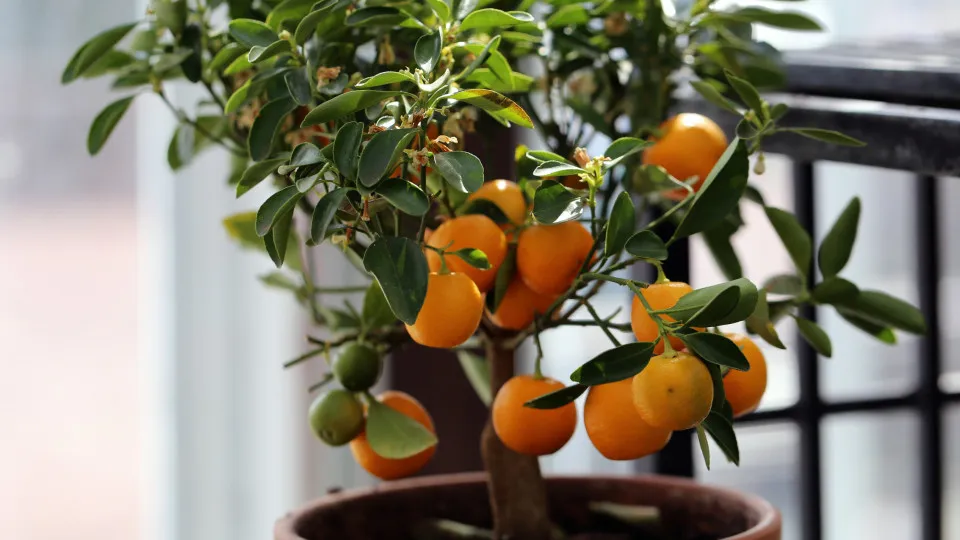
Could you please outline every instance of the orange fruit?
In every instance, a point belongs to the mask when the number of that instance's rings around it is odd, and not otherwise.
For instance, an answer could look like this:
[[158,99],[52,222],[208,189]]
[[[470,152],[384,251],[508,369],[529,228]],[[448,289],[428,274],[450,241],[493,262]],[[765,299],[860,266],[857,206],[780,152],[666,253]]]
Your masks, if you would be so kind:
[[558,295],[566,291],[576,278],[593,245],[593,239],[589,231],[582,225],[574,220],[554,225],[537,225],[525,228],[520,234],[517,249],[517,270],[526,285],[535,292],[546,295]]
[[422,345],[439,348],[451,348],[461,344],[474,334],[482,318],[484,306],[482,296],[474,283],[466,274],[458,273],[441,274],[431,273],[428,278],[428,285],[426,297],[414,325],[404,325],[412,339]]
[[628,378],[617,382],[593,386],[588,391],[583,414],[586,431],[595,448],[605,457],[612,460],[633,460],[658,452],[667,444],[672,434],[670,430],[653,427],[646,423],[637,412],[633,404],[632,379]]
[[[495,281],[497,270],[507,254],[507,241],[503,232],[494,221],[484,215],[467,215],[448,220],[439,226],[430,236],[426,244],[451,252],[466,248],[474,248],[483,251],[486,255],[491,267],[486,270],[476,268],[454,255],[448,254],[444,257],[449,270],[469,276],[474,282],[481,292],[487,292]],[[438,272],[441,268],[440,255],[431,249],[425,253],[431,272]]]
[[[641,289],[643,296],[653,310],[661,310],[673,307],[681,297],[693,290],[688,283],[678,282],[654,283],[645,288]],[[655,342],[659,336],[657,325],[638,297],[634,295],[632,303],[631,326],[637,339],[642,342]],[[680,339],[674,336],[669,336],[671,345],[676,351],[681,349],[685,346]],[[661,340],[654,348],[654,354],[662,354],[666,348]],[[675,320],[667,315],[661,315],[662,320],[671,322]]]
[[[375,453],[371,447],[364,431],[350,442],[350,448],[355,460],[370,474],[384,480],[391,480],[409,476],[417,472],[427,464],[435,453],[436,446],[431,447],[419,453],[409,457],[398,459],[385,458]],[[435,428],[431,417],[422,405],[413,397],[405,393],[397,391],[386,391],[377,398],[380,402],[413,419],[425,427],[431,432],[435,434]]]
[[508,180],[495,180],[483,184],[478,190],[470,195],[467,200],[486,199],[496,204],[513,225],[521,225],[525,222],[528,206],[521,189],[516,183]]
[[735,417],[752,412],[757,408],[765,392],[767,381],[767,365],[763,353],[753,340],[741,334],[726,334],[742,351],[750,366],[749,371],[730,370],[725,376],[723,381],[726,397],[732,408]]
[[542,295],[533,291],[518,277],[514,277],[497,307],[497,311],[490,315],[492,322],[499,327],[512,330],[520,330],[529,326],[537,315],[545,313],[556,299],[556,295]]
[[576,406],[573,402],[555,409],[536,409],[523,406],[525,402],[565,387],[561,382],[548,378],[538,379],[531,375],[519,375],[510,379],[501,387],[493,401],[491,414],[494,430],[505,446],[520,454],[540,456],[554,453],[566,444],[574,434],[577,420]]
[[[680,180],[685,180],[694,176],[699,177],[693,187],[695,191],[699,189],[715,165],[727,148],[728,140],[720,127],[710,119],[702,115],[693,113],[683,113],[670,118],[660,126],[661,136],[654,144],[646,149],[643,154],[643,164],[662,166],[670,175]],[[679,188],[665,191],[664,196],[676,200],[682,200],[686,195],[686,190]]]
[[633,401],[636,411],[642,419],[652,426],[674,431],[692,428],[701,422],[710,412],[714,395],[712,380],[708,369],[699,358],[685,352],[680,352],[671,357],[663,355],[652,357],[647,366],[632,379]]

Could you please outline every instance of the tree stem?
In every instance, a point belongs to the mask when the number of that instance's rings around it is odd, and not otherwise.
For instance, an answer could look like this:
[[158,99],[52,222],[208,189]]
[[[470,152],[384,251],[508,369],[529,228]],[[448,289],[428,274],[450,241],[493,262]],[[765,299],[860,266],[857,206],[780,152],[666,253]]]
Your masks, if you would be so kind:
[[[546,491],[537,458],[516,453],[504,446],[495,433],[489,418],[481,437],[481,450],[488,476],[488,488],[493,519],[495,540],[517,539],[532,540],[549,540],[551,536],[551,525],[548,514]],[[491,389],[494,396],[501,386],[514,375],[514,349],[506,347],[498,338],[492,338],[487,341],[486,353],[491,372]]]

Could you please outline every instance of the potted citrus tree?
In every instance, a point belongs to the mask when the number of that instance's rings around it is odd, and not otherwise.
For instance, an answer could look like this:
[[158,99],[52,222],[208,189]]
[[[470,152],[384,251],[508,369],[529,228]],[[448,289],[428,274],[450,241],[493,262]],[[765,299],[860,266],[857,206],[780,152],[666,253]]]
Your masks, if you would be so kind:
[[[763,173],[763,138],[784,131],[834,144],[862,144],[837,132],[790,125],[787,105],[767,102],[756,89],[779,84],[775,50],[753,37],[755,23],[807,32],[819,29],[817,22],[797,12],[749,8],[716,9],[711,0],[697,0],[678,13],[656,0],[548,1],[155,0],[142,20],[107,30],[83,44],[65,68],[62,82],[107,75],[126,96],[109,104],[93,121],[86,144],[96,155],[135,98],[150,93],[167,103],[180,122],[166,151],[172,168],[184,167],[199,151],[220,146],[235,158],[227,178],[240,197],[265,180],[276,187],[257,211],[226,217],[225,226],[236,240],[266,252],[280,270],[265,282],[291,291],[330,337],[287,365],[313,360],[329,363],[329,375],[309,390],[320,392],[309,412],[310,426],[325,444],[348,447],[362,468],[385,481],[413,475],[439,450],[430,415],[413,396],[394,391],[371,395],[389,352],[412,343],[458,351],[481,397],[491,402],[490,419],[481,439],[485,475],[398,482],[374,491],[333,495],[279,521],[278,539],[465,537],[539,539],[609,534],[649,538],[780,538],[776,511],[750,497],[667,479],[542,479],[536,458],[563,448],[581,421],[574,400],[586,393],[582,419],[593,446],[610,460],[636,459],[660,451],[676,430],[695,430],[709,466],[708,436],[734,464],[740,461],[733,420],[757,407],[766,387],[766,364],[757,340],[782,348],[775,324],[789,317],[819,354],[831,355],[830,337],[798,313],[803,305],[830,306],[854,326],[891,343],[894,329],[922,333],[925,322],[915,308],[880,291],[864,290],[840,276],[853,248],[861,206],[853,199],[818,248],[790,212],[767,206],[748,178]],[[797,268],[758,287],[743,276],[729,238],[741,227],[740,205],[761,204]],[[542,376],[541,334],[570,325],[600,327],[611,345],[561,381]],[[359,310],[313,282],[311,248],[333,243],[371,281]],[[675,243],[701,234],[730,280],[695,290],[665,274],[662,267]],[[467,142],[486,144],[510,131],[476,133],[478,121],[534,129],[542,142],[494,157],[514,164],[514,178],[491,180]],[[675,110],[674,95],[689,88],[741,119],[734,134],[725,134],[710,118]],[[181,79],[203,86],[208,96],[192,109],[177,108],[167,97],[167,86]],[[633,298],[630,313],[599,313],[594,298],[603,286],[624,288]],[[514,350],[527,339],[537,344],[533,373],[516,373]],[[651,283],[622,276],[639,264],[657,269]],[[750,336],[719,330],[744,321]]]

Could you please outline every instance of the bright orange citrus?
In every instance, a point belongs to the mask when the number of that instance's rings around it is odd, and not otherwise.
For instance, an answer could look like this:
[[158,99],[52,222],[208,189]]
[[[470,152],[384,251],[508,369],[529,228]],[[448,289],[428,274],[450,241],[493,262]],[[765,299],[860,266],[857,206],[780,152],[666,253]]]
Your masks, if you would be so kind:
[[[370,474],[384,480],[393,480],[411,475],[422,469],[430,460],[436,451],[436,445],[410,457],[399,459],[393,459],[385,458],[375,453],[368,442],[365,431],[350,442],[350,448],[355,460]],[[431,432],[435,433],[434,424],[429,414],[421,404],[413,397],[405,393],[397,391],[388,391],[377,397],[380,402],[417,421]]]
[[651,358],[648,364],[632,381],[633,401],[636,410],[647,423],[653,426],[674,431],[692,428],[702,421],[709,414],[714,396],[712,379],[708,369],[700,359],[686,352],[680,352],[671,358],[663,355]]
[[514,330],[520,330],[526,328],[532,323],[535,316],[545,313],[556,298],[556,295],[542,295],[533,291],[518,277],[514,277],[501,300],[496,312],[490,315],[492,322],[499,327]]
[[558,381],[547,378],[538,379],[531,375],[520,375],[512,378],[501,387],[496,396],[492,405],[492,421],[495,432],[502,442],[510,449],[521,454],[541,456],[554,453],[566,444],[575,433],[577,419],[576,406],[572,402],[557,409],[536,409],[523,406],[525,402],[565,387]]
[[[660,126],[662,136],[643,152],[643,163],[661,166],[676,179],[684,180],[697,175],[698,179],[693,186],[694,190],[698,190],[726,149],[728,144],[727,138],[720,127],[710,119],[702,115],[693,113],[683,113],[670,118]],[[663,192],[666,197],[676,200],[682,200],[686,195],[686,190],[680,188]]]
[[427,294],[423,305],[414,324],[405,326],[412,339],[422,345],[439,348],[451,348],[461,344],[474,334],[482,318],[484,306],[482,296],[473,281],[465,274],[455,272],[447,274],[431,273],[428,278]]
[[546,295],[558,295],[566,291],[576,278],[593,245],[593,239],[589,231],[582,225],[574,220],[554,225],[537,225],[528,227],[522,231],[519,237],[517,252],[517,270],[526,285],[535,292]]
[[742,351],[750,366],[749,371],[730,370],[724,377],[724,388],[727,400],[730,402],[735,418],[756,410],[765,392],[767,381],[767,365],[763,353],[753,340],[741,334],[726,334]]
[[[426,244],[451,252],[466,248],[474,248],[483,251],[492,267],[486,270],[475,268],[455,255],[449,254],[445,256],[446,263],[450,271],[466,274],[473,280],[482,293],[491,288],[495,280],[497,271],[507,252],[507,243],[505,235],[495,222],[486,216],[475,214],[453,218],[440,225],[430,236]],[[441,268],[440,255],[432,250],[426,250],[425,254],[431,271],[438,272]]]
[[667,444],[672,434],[670,430],[653,427],[646,423],[637,412],[633,404],[632,378],[621,381],[590,387],[584,407],[584,423],[589,437],[595,448],[605,457],[612,460],[634,460],[658,452]]
[[513,225],[522,225],[526,219],[528,207],[527,202],[519,186],[514,182],[506,180],[496,180],[482,184],[480,189],[470,195],[467,200],[486,199],[496,204]]
[[[658,284],[653,284],[641,290],[645,299],[653,310],[661,310],[673,307],[681,297],[692,291],[691,285],[681,282],[666,282]],[[632,304],[631,326],[637,339],[642,342],[653,342],[660,336],[656,323],[647,311],[638,297],[634,296]],[[671,346],[677,350],[681,349],[685,346],[680,339],[674,336],[669,336]],[[662,354],[665,349],[665,344],[661,341],[656,344],[654,354]],[[675,320],[667,315],[660,315],[664,321],[671,322]]]

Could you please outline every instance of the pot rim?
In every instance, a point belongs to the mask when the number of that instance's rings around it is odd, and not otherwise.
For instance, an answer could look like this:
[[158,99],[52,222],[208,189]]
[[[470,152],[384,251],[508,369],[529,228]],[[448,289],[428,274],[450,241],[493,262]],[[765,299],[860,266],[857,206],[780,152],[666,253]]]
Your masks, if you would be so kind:
[[[438,475],[432,475],[380,483],[372,487],[353,488],[329,494],[315,499],[289,512],[277,521],[274,528],[274,537],[304,540],[296,533],[299,522],[320,507],[360,499],[382,493],[400,492],[437,486],[470,485],[487,481],[487,473],[480,471]],[[546,475],[545,479],[546,483],[580,481],[584,480],[623,483],[641,483],[652,481],[660,485],[711,492],[725,498],[739,501],[743,506],[755,508],[761,516],[757,524],[747,530],[721,540],[740,540],[749,538],[759,532],[781,527],[781,516],[778,510],[766,500],[754,494],[740,492],[726,487],[700,483],[690,479],[652,474],[640,474],[627,476],[601,475]]]

